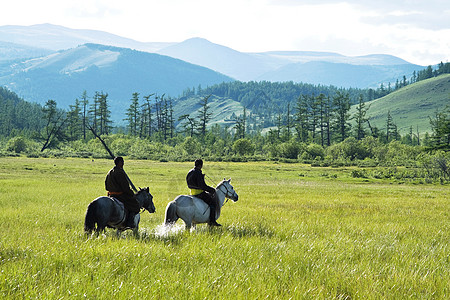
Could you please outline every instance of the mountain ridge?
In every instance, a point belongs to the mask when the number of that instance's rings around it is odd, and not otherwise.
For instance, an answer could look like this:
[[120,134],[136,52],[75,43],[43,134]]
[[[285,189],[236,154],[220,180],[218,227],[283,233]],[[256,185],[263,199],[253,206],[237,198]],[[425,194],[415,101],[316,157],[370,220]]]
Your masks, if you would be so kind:
[[53,24],[45,23],[28,26],[10,25],[0,26],[0,41],[7,41],[18,44],[47,49],[55,51],[73,48],[86,43],[94,43],[115,46],[149,52],[155,52],[157,49],[171,45],[171,43],[157,42],[141,42],[128,38],[109,33],[104,31],[88,29],[75,29]]
[[0,84],[6,87],[28,101],[35,102],[42,104],[51,99],[56,100],[62,108],[66,108],[78,98],[85,89],[91,97],[97,91],[103,91],[108,93],[113,113],[113,119],[117,121],[123,118],[120,114],[123,110],[124,105],[128,106],[128,102],[134,92],[143,93],[151,93],[166,94],[166,96],[178,96],[188,87],[206,86],[234,80],[229,77],[209,69],[166,56],[118,47],[93,44],[86,44],[76,48],[60,51],[44,57],[31,59],[10,65],[0,65]]
[[[394,78],[389,74],[398,69],[399,65],[405,64],[404,74],[409,78],[412,74],[407,73],[412,67],[417,71],[425,67],[411,64],[397,57],[384,54],[373,54],[362,56],[350,57],[331,52],[297,51],[273,51],[257,53],[251,52],[240,52],[231,48],[213,43],[203,38],[193,38],[177,43],[141,42],[119,36],[102,31],[86,29],[73,29],[51,24],[40,24],[29,26],[0,26],[0,41],[5,41],[20,43],[30,46],[57,50],[73,48],[86,43],[95,43],[133,49],[146,52],[163,54],[211,69],[240,81],[273,80],[274,74],[279,73],[280,69],[292,64],[320,61],[331,63],[340,63],[349,65],[392,66],[391,70],[387,67],[385,73],[374,67],[377,77],[369,82],[365,80],[359,80],[367,75],[363,73],[358,74],[352,82],[341,82],[341,87],[377,87],[382,83],[386,84]],[[299,82],[297,78],[291,74],[283,76],[283,80]],[[336,70],[336,65],[325,73],[334,72],[335,78],[345,70]],[[320,75],[309,68],[308,72],[312,77]],[[318,80],[324,84],[333,84],[324,80]],[[308,78],[301,78],[302,82],[309,82]],[[294,69],[295,65],[289,68]]]

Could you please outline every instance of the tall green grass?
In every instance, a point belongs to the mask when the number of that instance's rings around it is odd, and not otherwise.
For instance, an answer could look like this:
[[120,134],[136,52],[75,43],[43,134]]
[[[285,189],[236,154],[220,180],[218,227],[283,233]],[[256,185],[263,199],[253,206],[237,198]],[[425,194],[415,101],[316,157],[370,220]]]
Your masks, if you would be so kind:
[[183,178],[193,163],[164,163],[148,161],[125,161],[125,167],[136,186],[150,186],[157,211],[153,214],[141,214],[140,235],[136,238],[129,231],[119,237],[110,229],[103,235],[86,237],[83,232],[84,216],[88,203],[104,193],[104,176],[113,164],[110,160],[0,158],[0,260],[0,297],[8,299],[63,299],[67,298],[110,299],[144,298],[149,299],[263,299],[307,299],[328,298],[351,299],[388,299],[411,298],[444,299],[450,296],[450,254],[449,187],[438,185],[412,185],[353,178],[350,169],[316,168],[298,164],[256,163],[205,163],[204,171],[215,184],[225,177],[230,178],[240,198],[238,202],[229,201],[224,207],[219,221],[224,227],[211,229],[203,225],[190,232],[183,231],[181,222],[170,231],[162,226],[166,204],[177,195],[188,192]]

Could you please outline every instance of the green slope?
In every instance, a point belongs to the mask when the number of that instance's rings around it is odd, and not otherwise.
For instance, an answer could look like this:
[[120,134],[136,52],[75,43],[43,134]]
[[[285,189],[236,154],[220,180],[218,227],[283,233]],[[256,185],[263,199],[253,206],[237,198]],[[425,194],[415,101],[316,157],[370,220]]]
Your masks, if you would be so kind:
[[[429,118],[434,116],[437,110],[442,110],[446,105],[450,105],[450,74],[445,74],[437,77],[425,80],[409,85],[394,92],[386,96],[366,103],[366,107],[370,106],[367,113],[372,126],[376,126],[380,129],[385,129],[388,111],[390,111],[391,115],[401,134],[409,133],[411,125],[415,133],[418,127],[419,133],[431,132],[431,128]],[[353,106],[351,111],[353,116],[356,106]]]
[[[219,97],[212,95],[208,100],[209,113],[212,113],[211,118],[209,122],[209,126],[216,124],[231,126],[235,124],[232,115],[240,116],[243,112],[244,108],[242,104],[229,98]],[[193,97],[180,99],[174,102],[174,119],[177,120],[180,115],[188,114],[192,117],[198,120],[199,111],[203,107],[201,107],[200,103],[203,97]],[[184,122],[181,122],[176,125],[179,125]],[[249,110],[246,111],[249,113]]]

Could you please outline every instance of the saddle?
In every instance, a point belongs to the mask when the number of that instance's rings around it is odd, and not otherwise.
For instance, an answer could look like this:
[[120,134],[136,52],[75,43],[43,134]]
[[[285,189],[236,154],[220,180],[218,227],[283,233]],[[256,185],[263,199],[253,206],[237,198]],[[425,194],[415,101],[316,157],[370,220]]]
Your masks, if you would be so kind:
[[112,196],[107,196],[123,209],[126,210],[125,206],[124,205],[121,201],[116,198]]
[[125,222],[127,214],[128,214],[128,210],[127,210],[122,202],[116,198],[112,196],[108,196],[114,203],[123,209],[124,213],[123,216],[119,222],[112,224],[113,226],[117,226]]

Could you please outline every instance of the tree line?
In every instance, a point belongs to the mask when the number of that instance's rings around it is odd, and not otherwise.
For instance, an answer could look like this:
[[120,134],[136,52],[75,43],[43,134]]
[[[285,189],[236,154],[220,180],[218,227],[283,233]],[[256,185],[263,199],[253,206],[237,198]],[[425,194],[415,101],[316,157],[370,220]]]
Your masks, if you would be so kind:
[[[408,134],[401,136],[389,112],[383,128],[375,128],[367,117],[366,94],[362,90],[326,89],[319,86],[303,85],[312,89],[296,95],[293,83],[248,83],[255,88],[252,93],[260,95],[259,99],[268,106],[265,113],[270,115],[271,126],[267,129],[268,118],[250,111],[244,106],[241,114],[234,115],[230,127],[210,124],[213,113],[210,107],[210,100],[218,95],[208,94],[220,86],[224,95],[238,97],[238,91],[245,88],[243,83],[237,82],[204,89],[197,88],[198,110],[174,119],[174,100],[164,95],[133,93],[123,111],[125,127],[113,126],[108,93],[96,92],[92,95],[83,92],[67,110],[59,109],[55,100],[49,100],[42,106],[24,101],[6,89],[0,89],[0,102],[2,109],[0,116],[0,137],[4,141],[2,151],[41,156],[57,153],[72,156],[101,156],[104,149],[97,138],[108,144],[117,154],[146,159],[159,159],[182,160],[200,156],[218,160],[229,159],[287,159],[307,162],[320,161],[327,165],[331,161],[375,160],[376,164],[386,162],[388,150],[396,144],[424,150],[429,149],[442,150],[448,153],[450,141],[449,108],[430,116],[431,135],[420,136],[411,129]],[[295,94],[294,100],[284,102],[277,98],[287,93]],[[251,88],[239,100],[248,102]],[[272,85],[277,88],[269,93],[262,89]],[[356,102],[354,114],[349,114],[352,102]],[[360,92],[356,100],[352,100],[356,91]],[[417,156],[417,150],[407,150]],[[260,104],[254,102],[253,107]]]

